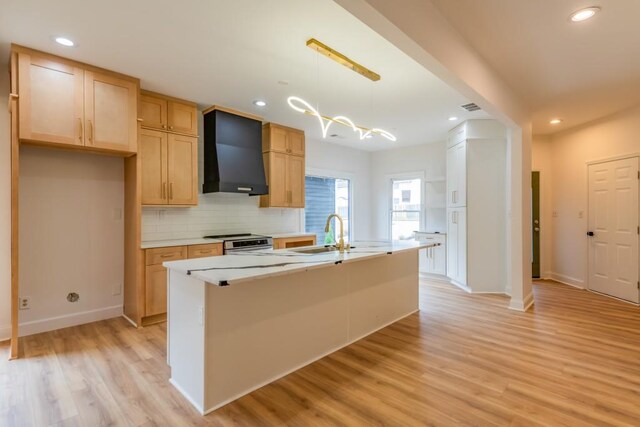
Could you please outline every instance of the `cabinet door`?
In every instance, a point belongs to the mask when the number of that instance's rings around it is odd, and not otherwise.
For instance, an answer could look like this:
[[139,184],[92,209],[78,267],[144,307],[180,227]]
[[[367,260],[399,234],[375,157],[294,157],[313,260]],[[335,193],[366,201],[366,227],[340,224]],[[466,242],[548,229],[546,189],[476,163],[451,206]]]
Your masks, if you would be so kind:
[[104,149],[128,152],[135,152],[137,148],[137,97],[138,87],[134,82],[95,72],[85,71],[84,75],[85,89],[85,145]]
[[155,265],[146,266],[145,277],[145,316],[150,316],[165,313],[167,312],[167,270],[160,264]]
[[461,285],[467,286],[467,243],[466,220],[466,208],[456,209],[457,233],[456,237],[457,239],[457,275],[456,279]]
[[265,154],[267,178],[269,189],[268,207],[289,207],[288,199],[287,162],[287,158],[290,157],[283,153],[275,152],[272,151]]
[[18,53],[18,77],[19,139],[50,143],[73,145],[84,145],[83,119],[84,115],[83,106],[83,70],[66,64],[22,53]]
[[139,152],[141,167],[141,200],[142,204],[151,205],[160,205],[168,203],[167,173],[168,152],[167,154],[167,133],[145,129],[140,129]]
[[455,199],[455,206],[461,207],[466,205],[466,186],[467,164],[467,142],[463,141],[454,147],[456,150],[456,162],[457,184]]
[[288,206],[295,208],[305,208],[305,158],[300,156],[288,155],[287,158],[287,178],[288,200]]
[[456,147],[454,147],[447,149],[446,156],[446,206],[451,207],[455,206],[454,201],[454,195],[457,190],[457,179],[458,175],[457,164],[457,156]]
[[458,227],[455,218],[456,209],[447,209],[447,235],[448,243],[446,247],[447,251],[446,264],[446,274],[450,279],[457,280],[458,272]]
[[180,205],[197,205],[198,199],[197,182],[198,184],[197,162],[198,138],[192,137],[169,134],[167,143],[168,163],[167,173],[169,186],[168,193],[169,204]]
[[269,132],[269,143],[268,150],[282,153],[286,153],[288,150],[288,132],[286,129],[275,126],[270,126]]
[[194,105],[186,104],[174,101],[168,101],[168,121],[167,125],[169,131],[193,135],[197,135],[198,131],[197,113],[197,109]]
[[305,138],[304,133],[300,132],[292,131],[288,131],[288,152],[293,155],[304,156],[305,152]]
[[144,127],[163,130],[167,130],[167,100],[147,95],[141,95],[140,102],[140,117],[142,121],[141,125]]
[[432,248],[432,274],[446,275],[446,245],[443,240],[440,246]]

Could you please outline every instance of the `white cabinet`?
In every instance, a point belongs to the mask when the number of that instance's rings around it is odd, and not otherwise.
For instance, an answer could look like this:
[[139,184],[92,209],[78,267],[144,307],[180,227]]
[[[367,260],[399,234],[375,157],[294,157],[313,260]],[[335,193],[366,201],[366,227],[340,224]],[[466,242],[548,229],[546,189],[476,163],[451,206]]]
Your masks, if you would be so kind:
[[456,145],[447,149],[447,207],[459,207],[466,206],[467,169],[466,165],[467,161],[467,141],[462,141]]
[[506,240],[508,224],[506,201],[506,130],[501,124],[493,120],[469,120],[450,131],[447,141],[447,201],[447,240],[446,273],[453,283],[470,292],[506,292]]
[[446,235],[439,233],[428,233],[416,232],[416,240],[420,242],[433,243],[439,243],[440,246],[433,247],[420,250],[419,269],[421,273],[432,275],[445,276],[446,274]]
[[447,221],[448,219],[447,230],[448,241],[447,250],[447,264],[446,268],[447,276],[456,284],[463,287],[467,287],[467,247],[466,212],[466,208],[451,208],[447,210]]

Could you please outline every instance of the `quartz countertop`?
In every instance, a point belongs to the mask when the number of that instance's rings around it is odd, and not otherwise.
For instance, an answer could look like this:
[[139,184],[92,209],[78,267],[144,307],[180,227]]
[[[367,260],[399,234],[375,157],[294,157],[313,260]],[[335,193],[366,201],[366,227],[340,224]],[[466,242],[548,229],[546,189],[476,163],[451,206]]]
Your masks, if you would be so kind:
[[164,247],[181,246],[208,244],[222,243],[224,240],[216,239],[193,238],[189,239],[174,239],[168,240],[150,241],[146,241],[141,243],[141,249],[147,249]]
[[245,281],[274,276],[287,274],[344,263],[353,262],[370,258],[386,256],[396,252],[415,250],[440,245],[436,243],[423,243],[415,241],[386,241],[382,242],[352,242],[353,248],[348,252],[341,253],[338,251],[314,254],[308,254],[297,252],[299,250],[321,247],[319,246],[292,249],[270,250],[263,250],[237,253],[221,256],[165,262],[164,266],[171,270],[177,271],[214,285],[225,286]]
[[300,237],[308,237],[315,236],[315,233],[310,233],[301,232],[297,233],[256,233],[263,236],[267,236],[271,237],[275,239],[285,238]]

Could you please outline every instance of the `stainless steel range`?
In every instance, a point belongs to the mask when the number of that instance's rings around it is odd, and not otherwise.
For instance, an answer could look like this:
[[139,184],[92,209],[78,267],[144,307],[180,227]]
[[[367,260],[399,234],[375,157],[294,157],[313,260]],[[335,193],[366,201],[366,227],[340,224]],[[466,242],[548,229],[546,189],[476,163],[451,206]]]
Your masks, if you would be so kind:
[[223,241],[223,254],[228,254],[236,252],[252,251],[256,250],[271,249],[273,248],[273,241],[272,237],[249,234],[230,234],[226,235],[217,235],[205,236],[206,239],[217,239]]

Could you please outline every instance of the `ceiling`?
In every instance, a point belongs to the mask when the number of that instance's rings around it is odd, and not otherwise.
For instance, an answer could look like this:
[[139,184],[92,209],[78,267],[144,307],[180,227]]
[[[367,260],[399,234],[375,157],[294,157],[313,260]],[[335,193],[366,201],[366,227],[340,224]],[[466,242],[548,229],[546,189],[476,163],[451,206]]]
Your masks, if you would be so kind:
[[[345,115],[359,125],[384,129],[396,135],[398,142],[392,143],[379,136],[361,142],[351,129],[335,125],[330,128],[328,141],[359,149],[376,150],[441,141],[452,126],[465,119],[487,117],[485,112],[468,113],[460,108],[467,100],[343,9],[331,0],[215,0],[184,2],[172,0],[121,0],[103,1],[69,0],[54,2],[47,0],[4,0],[0,19],[0,61],[8,61],[9,44],[13,42],[130,75],[139,77],[143,88],[197,102],[202,108],[215,104],[263,116],[265,120],[304,129],[308,139],[323,139],[317,119],[295,112],[286,103],[287,97],[294,95],[304,98],[327,116]],[[312,36],[380,74],[383,79],[374,83],[306,47],[305,42]],[[52,40],[56,36],[64,36],[76,41],[76,47],[66,48],[58,45]],[[262,109],[253,105],[255,99],[265,99],[269,104]],[[448,121],[448,116],[458,116],[458,121]]]
[[[608,115],[640,103],[640,0],[593,0],[432,0],[445,17],[524,100],[533,110],[533,132],[543,134],[563,130]],[[572,12],[588,6],[601,6],[602,10],[592,19],[579,23],[569,22],[569,16]],[[560,117],[564,123],[555,126],[549,125],[549,119]]]

